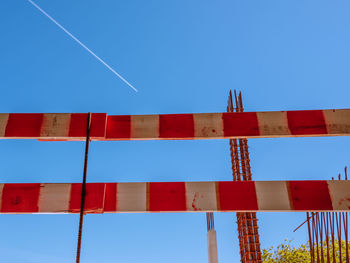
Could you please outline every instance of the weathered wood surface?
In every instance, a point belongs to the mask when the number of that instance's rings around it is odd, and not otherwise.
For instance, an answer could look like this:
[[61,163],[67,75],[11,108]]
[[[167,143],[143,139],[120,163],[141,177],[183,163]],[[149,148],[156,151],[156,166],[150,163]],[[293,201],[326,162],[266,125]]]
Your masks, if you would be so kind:
[[[296,211],[349,211],[350,203],[350,181],[327,181],[251,181],[200,182],[122,183],[88,183],[85,209],[85,213],[153,212],[198,212],[267,211],[281,212]],[[31,184],[0,184],[0,213],[22,214],[27,213],[78,213],[80,208],[81,188],[81,183],[65,184],[43,184],[33,183]]]
[[[207,139],[218,139],[242,137],[247,138],[272,137],[294,137],[317,136],[350,136],[350,109],[341,110],[319,110],[297,111],[262,112],[221,113],[178,114],[156,115],[109,115],[102,113],[93,113],[91,125],[91,140],[150,140]],[[86,133],[87,114],[72,113],[46,114],[42,113],[28,114],[9,113],[11,114],[0,114],[0,139],[28,139],[51,140],[84,140]]]
[[[93,113],[91,124],[91,139],[96,140],[158,140],[163,139],[167,140],[188,139],[218,139],[244,137],[248,138],[271,137],[294,137],[317,136],[350,136],[350,109],[341,110],[319,110],[297,111],[263,112],[220,113],[179,114],[157,115],[109,115],[102,113]],[[51,140],[84,140],[86,133],[87,114],[72,113],[46,114],[42,113],[28,114],[11,114],[0,114],[0,139],[28,139]]]

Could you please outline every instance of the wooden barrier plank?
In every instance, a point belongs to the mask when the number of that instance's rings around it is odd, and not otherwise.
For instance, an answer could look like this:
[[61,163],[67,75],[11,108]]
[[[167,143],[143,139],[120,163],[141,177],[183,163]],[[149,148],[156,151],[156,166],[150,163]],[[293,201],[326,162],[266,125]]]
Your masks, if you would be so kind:
[[[350,136],[350,109],[342,109],[340,110],[318,110],[296,111],[256,112],[230,113],[169,114],[159,115],[107,115],[103,113],[93,113],[91,123],[91,140],[175,140],[245,138],[307,137],[314,136]],[[85,139],[87,114],[72,113],[50,114],[43,113],[27,114],[0,114],[0,139],[28,139],[51,140],[65,140],[72,141]]]
[[[68,141],[85,140],[86,135],[87,117],[86,113],[11,113],[7,114],[0,114],[0,139],[34,139],[55,141],[56,140],[64,140]],[[104,113],[93,113],[91,117],[91,139],[96,140],[101,140],[105,139],[107,115]]]
[[[350,211],[350,181],[256,181],[238,182],[228,181],[226,182],[188,182],[136,183],[88,183],[85,209],[86,213],[171,212],[237,212],[256,211],[265,212],[318,211]],[[0,197],[1,213],[21,214],[54,213],[78,213],[80,208],[80,198],[81,184],[0,184]]]

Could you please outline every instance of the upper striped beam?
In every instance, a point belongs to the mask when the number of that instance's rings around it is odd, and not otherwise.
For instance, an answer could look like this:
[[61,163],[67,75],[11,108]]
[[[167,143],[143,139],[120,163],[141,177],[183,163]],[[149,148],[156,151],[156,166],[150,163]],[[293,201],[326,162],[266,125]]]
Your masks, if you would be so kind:
[[[350,211],[350,181],[332,181],[255,181],[196,182],[128,183],[88,183],[85,206],[85,213],[155,212],[206,212],[259,211],[263,212],[270,211],[279,212],[302,211]],[[79,213],[82,187],[81,183],[67,184],[37,184],[0,184],[0,213],[22,214],[27,213]]]
[[[206,139],[280,137],[336,136],[350,136],[350,108],[341,110],[319,110],[297,111],[262,112],[222,113],[178,114],[156,115],[109,115],[98,113],[92,114],[91,133],[91,139],[96,140],[146,140]],[[44,140],[83,140],[86,135],[86,128],[87,114],[0,114],[0,139],[21,138],[28,138]]]
[[[85,140],[86,136],[87,126],[88,114],[84,113],[60,113],[56,114],[52,113],[12,113],[8,114],[0,114],[0,139],[28,139],[51,140],[68,140],[72,141],[77,140]],[[106,137],[105,131],[106,131],[106,113],[91,113],[91,126],[90,135],[91,139],[102,140]]]

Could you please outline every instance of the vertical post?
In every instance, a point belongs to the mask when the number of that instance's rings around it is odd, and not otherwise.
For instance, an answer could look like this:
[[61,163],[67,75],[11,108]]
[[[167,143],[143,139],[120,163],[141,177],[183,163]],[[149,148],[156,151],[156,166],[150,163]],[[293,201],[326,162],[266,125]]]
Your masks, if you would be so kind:
[[86,134],[85,153],[84,163],[83,178],[82,184],[81,199],[81,205],[80,209],[79,226],[78,239],[77,246],[76,263],[80,263],[81,246],[82,234],[83,223],[84,213],[85,202],[86,192],[86,181],[87,173],[88,155],[89,149],[90,135],[91,117],[91,113],[88,113],[87,120],[87,129]]
[[207,223],[207,236],[208,256],[208,263],[218,263],[217,243],[216,232],[214,228],[214,220],[213,213],[206,213]]

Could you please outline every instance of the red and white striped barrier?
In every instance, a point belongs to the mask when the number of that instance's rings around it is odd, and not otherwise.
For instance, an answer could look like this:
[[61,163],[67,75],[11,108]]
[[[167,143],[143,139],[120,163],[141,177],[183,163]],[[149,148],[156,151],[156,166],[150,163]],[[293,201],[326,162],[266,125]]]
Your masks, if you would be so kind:
[[[60,113],[56,114],[52,113],[10,113],[8,114],[0,114],[0,139],[31,139],[54,140],[68,140],[72,141],[77,140],[85,140],[87,127],[87,113]],[[105,138],[106,124],[106,113],[93,113],[91,116],[91,139],[102,140]]]
[[[156,115],[115,115],[108,116],[103,113],[92,113],[91,128],[91,140],[139,140],[182,139],[218,139],[242,137],[247,138],[270,137],[294,137],[317,136],[350,136],[350,108],[341,110],[319,110],[297,111],[262,112],[222,113],[180,114]],[[73,114],[0,114],[0,139],[9,139],[13,138],[22,139],[57,140],[84,140],[86,133],[87,114]]]
[[[350,181],[333,181],[255,181],[235,182],[231,181],[219,182],[189,182],[135,183],[88,183],[85,208],[85,213],[151,212],[170,212],[219,211],[223,212],[240,211],[273,211],[277,212],[296,211],[350,211]],[[0,213],[20,214],[25,213],[78,213],[80,208],[81,184],[77,183],[69,184],[34,184],[0,184]]]

